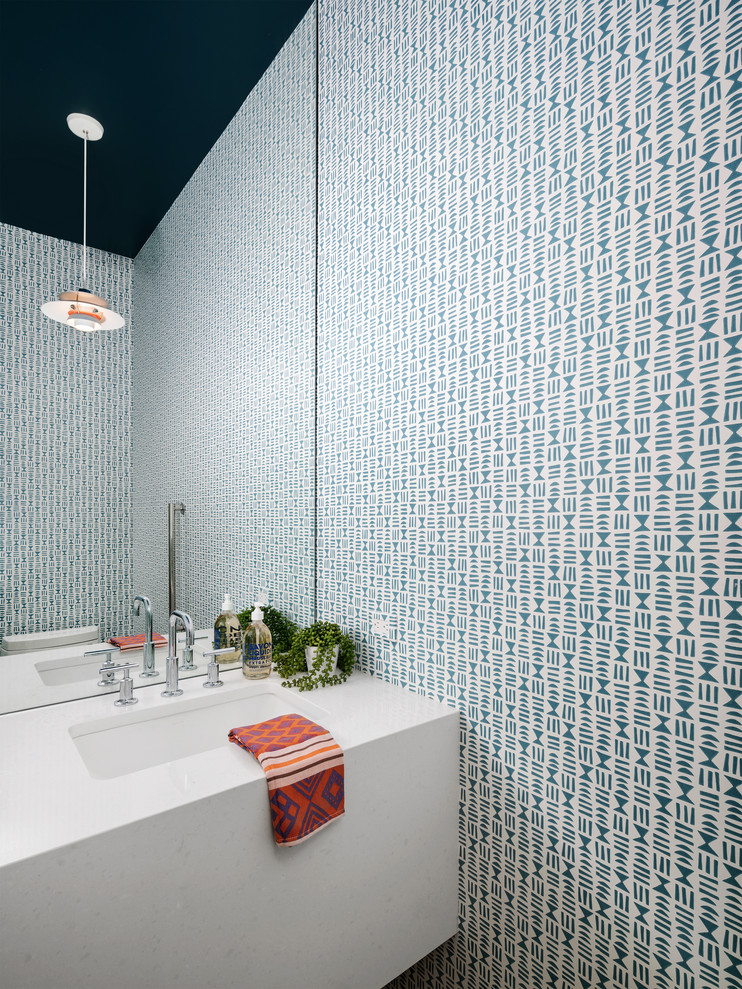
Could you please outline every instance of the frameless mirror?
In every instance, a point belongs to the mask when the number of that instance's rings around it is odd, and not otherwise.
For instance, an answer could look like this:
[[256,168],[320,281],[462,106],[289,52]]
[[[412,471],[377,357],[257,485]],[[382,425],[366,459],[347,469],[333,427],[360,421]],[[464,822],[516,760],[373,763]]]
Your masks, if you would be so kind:
[[[2,630],[8,634],[97,624],[102,637],[144,633],[144,618],[133,614],[133,596],[146,595],[152,601],[155,631],[166,636],[169,610],[168,503],[183,503],[174,532],[173,599],[203,634],[196,642],[196,675],[206,672],[201,655],[227,590],[241,612],[260,595],[299,623],[311,621],[314,605],[316,161],[316,12],[311,8],[134,260],[92,251],[93,283],[127,321],[120,332],[82,334],[43,319],[39,307],[78,274],[80,246],[3,225],[0,276],[10,303],[3,325],[11,361],[6,398],[8,484],[5,488],[6,537]],[[99,694],[98,662],[79,643],[17,657],[0,656],[0,713]],[[138,652],[116,657],[119,662],[141,659]],[[166,649],[156,654],[163,675]]]

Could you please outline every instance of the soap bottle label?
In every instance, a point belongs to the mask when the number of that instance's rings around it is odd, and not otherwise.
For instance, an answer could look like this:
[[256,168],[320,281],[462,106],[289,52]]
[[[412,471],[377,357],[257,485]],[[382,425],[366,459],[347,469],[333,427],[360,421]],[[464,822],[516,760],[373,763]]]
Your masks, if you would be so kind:
[[214,648],[217,649],[232,647],[238,650],[240,643],[240,634],[239,629],[232,629],[217,626],[214,630]]
[[246,655],[243,661],[248,671],[256,672],[270,670],[272,662],[272,642],[258,644],[256,643],[246,643]]

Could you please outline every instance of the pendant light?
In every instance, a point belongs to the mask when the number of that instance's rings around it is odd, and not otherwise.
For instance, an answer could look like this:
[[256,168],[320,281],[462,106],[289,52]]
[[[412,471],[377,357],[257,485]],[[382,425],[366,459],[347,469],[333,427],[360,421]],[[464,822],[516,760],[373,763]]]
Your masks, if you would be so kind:
[[[121,316],[112,311],[105,300],[91,293],[85,286],[75,291],[68,291],[60,293],[57,301],[48,302],[41,307],[44,314],[53,319],[66,324],[82,332],[92,332],[103,329],[110,330],[122,328],[125,322]],[[87,149],[88,141],[98,141],[103,135],[103,127],[97,120],[85,114],[73,113],[67,117],[67,124],[71,131],[84,142],[83,239],[83,284],[87,285],[87,252],[86,231],[87,209]]]

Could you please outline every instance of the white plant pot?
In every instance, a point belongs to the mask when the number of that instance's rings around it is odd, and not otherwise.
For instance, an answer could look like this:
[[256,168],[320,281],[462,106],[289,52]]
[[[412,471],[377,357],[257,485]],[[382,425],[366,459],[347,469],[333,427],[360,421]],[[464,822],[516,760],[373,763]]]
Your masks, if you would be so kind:
[[[313,669],[317,658],[318,647],[305,647],[305,657],[307,669],[310,673]],[[339,645],[334,648],[334,666],[330,673],[334,674],[336,671],[337,673],[339,652],[340,647]]]

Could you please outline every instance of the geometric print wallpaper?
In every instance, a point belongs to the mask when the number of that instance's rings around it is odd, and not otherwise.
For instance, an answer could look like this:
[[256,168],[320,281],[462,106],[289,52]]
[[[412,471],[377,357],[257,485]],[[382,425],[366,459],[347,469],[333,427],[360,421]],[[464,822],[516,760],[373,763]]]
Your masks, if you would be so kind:
[[3,342],[0,364],[3,413],[0,417],[0,444],[2,448],[0,551],[0,636],[98,623],[103,638],[120,630],[131,610],[132,557],[131,394],[131,336],[130,331],[131,259],[88,248],[89,286],[126,319],[123,329],[86,335],[46,318],[39,308],[63,291],[80,287],[82,246],[0,223],[0,320]]
[[[459,934],[392,983],[403,989],[717,989],[741,986],[740,721],[742,661],[740,390],[742,322],[742,5],[713,2],[408,0],[319,0],[319,155],[318,574],[320,616],[345,624],[360,646],[360,664],[379,677],[457,706],[462,715]],[[389,636],[371,632],[378,617],[389,618]]]
[[134,589],[152,599],[156,627],[165,630],[168,616],[167,503],[182,500],[187,510],[178,519],[177,605],[192,615],[197,628],[212,625],[228,590],[238,610],[251,606],[261,591],[271,603],[304,624],[312,620],[314,605],[314,461],[316,60],[314,39],[316,12],[312,8],[304,18],[181,193],[134,261],[134,367],[133,440],[135,509],[134,528]]

